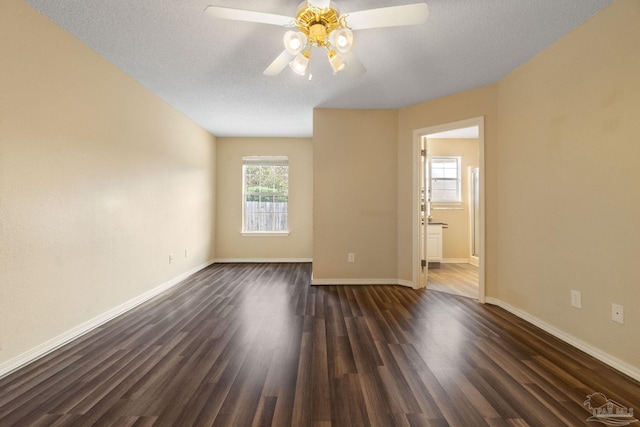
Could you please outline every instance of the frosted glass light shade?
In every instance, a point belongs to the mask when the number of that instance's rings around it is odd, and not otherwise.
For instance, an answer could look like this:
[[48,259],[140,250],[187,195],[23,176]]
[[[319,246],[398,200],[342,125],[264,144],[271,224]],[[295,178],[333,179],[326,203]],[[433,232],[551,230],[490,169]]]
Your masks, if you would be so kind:
[[294,31],[287,31],[284,36],[283,40],[285,48],[291,55],[296,55],[300,53],[306,46],[307,42],[306,37],[303,33]]
[[336,74],[345,68],[345,64],[340,57],[335,51],[330,51],[328,55],[329,62],[333,71],[333,74]]
[[297,55],[289,64],[290,68],[297,74],[303,76],[305,75],[307,66],[309,62],[309,58],[302,52]]
[[346,28],[341,28],[334,31],[330,34],[330,43],[335,47],[337,51],[341,53],[345,53],[349,51],[353,43],[353,33],[350,29]]

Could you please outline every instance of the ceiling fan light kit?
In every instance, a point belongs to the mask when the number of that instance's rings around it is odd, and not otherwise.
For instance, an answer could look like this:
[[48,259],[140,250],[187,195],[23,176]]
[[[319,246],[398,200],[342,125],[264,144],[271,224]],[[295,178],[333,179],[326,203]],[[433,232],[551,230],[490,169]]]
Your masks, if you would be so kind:
[[305,75],[312,46],[327,48],[327,57],[334,74],[344,69],[346,64],[339,56],[337,52],[346,53],[351,47],[353,39],[352,32],[346,27],[345,18],[340,16],[335,3],[331,2],[330,7],[321,9],[313,5],[307,1],[303,1],[299,6],[295,21],[298,31],[286,31],[284,38],[285,49],[292,54],[298,55],[289,64],[296,74]]
[[[296,74],[304,76],[308,67],[311,49],[315,46],[327,49],[327,57],[333,73],[336,74],[346,68],[352,70],[350,74],[357,78],[365,72],[365,68],[351,52],[354,39],[353,29],[360,29],[420,24],[426,20],[428,11],[426,3],[420,3],[360,11],[342,15],[334,2],[325,0],[305,0],[300,4],[295,18],[266,13],[213,6],[207,7],[206,12],[214,18],[263,23],[288,27],[297,27],[298,31],[289,30],[284,34],[283,41],[285,49],[265,70],[263,74],[270,76],[277,75],[288,65]],[[351,27],[347,23],[352,20]]]

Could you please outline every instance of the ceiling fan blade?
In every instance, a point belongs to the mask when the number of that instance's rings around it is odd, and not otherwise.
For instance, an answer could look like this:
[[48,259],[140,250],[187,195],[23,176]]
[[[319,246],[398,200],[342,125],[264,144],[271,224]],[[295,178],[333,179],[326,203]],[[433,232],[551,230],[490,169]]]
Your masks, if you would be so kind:
[[267,76],[274,76],[279,74],[288,64],[295,57],[286,50],[282,51],[270,65],[264,70],[263,74]]
[[413,25],[424,23],[428,15],[428,8],[426,3],[416,3],[407,5],[388,7],[376,9],[372,9],[345,14],[348,27],[354,30],[385,27]]
[[353,78],[358,78],[365,74],[366,70],[364,66],[351,51],[344,53],[337,53],[340,57],[345,63],[346,65],[343,72]]
[[308,0],[308,4],[319,9],[325,9],[330,7],[330,0]]
[[214,6],[209,6],[204,10],[208,15],[214,18],[232,20],[261,23],[289,27],[295,26],[295,22],[293,18],[281,15],[252,11]]

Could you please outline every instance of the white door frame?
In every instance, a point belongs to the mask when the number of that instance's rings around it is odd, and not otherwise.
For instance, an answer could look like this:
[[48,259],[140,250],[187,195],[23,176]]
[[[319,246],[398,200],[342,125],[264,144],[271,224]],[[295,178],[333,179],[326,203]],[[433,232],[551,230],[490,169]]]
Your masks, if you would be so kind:
[[485,303],[485,261],[486,257],[485,246],[485,178],[484,145],[484,116],[474,118],[432,126],[414,130],[413,135],[413,224],[413,279],[414,287],[421,287],[420,278],[421,269],[420,248],[420,154],[420,143],[422,136],[440,132],[462,128],[478,126],[479,160],[480,226],[480,251],[479,274],[479,289],[478,302]]
[[475,186],[474,179],[474,174],[477,173],[478,177],[478,198],[479,196],[479,186],[480,178],[479,180],[480,166],[470,166],[468,172],[468,199],[469,213],[468,217],[469,225],[469,262],[470,264],[479,266],[479,256],[474,256],[474,246],[475,238],[474,234],[475,228],[475,218],[473,213],[474,209],[474,190]]

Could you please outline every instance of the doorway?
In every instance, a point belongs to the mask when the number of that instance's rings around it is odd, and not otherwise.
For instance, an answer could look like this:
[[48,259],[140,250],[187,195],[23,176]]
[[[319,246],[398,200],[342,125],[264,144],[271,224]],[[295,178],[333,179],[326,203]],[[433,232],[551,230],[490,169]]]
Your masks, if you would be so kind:
[[483,303],[484,297],[484,118],[481,117],[414,130],[414,186],[414,207],[416,222],[414,226],[415,276],[419,288],[429,288],[474,298]]

